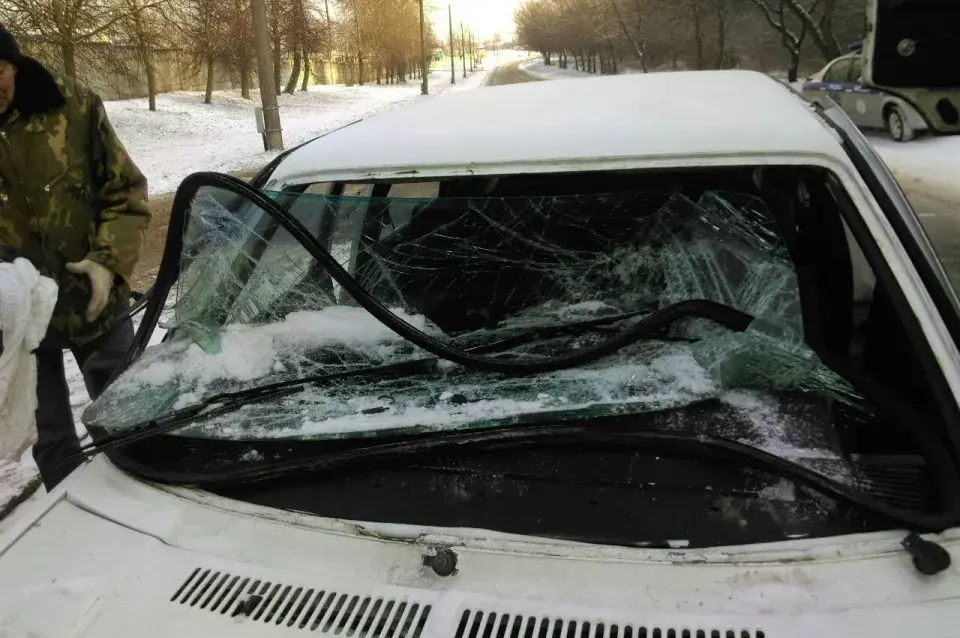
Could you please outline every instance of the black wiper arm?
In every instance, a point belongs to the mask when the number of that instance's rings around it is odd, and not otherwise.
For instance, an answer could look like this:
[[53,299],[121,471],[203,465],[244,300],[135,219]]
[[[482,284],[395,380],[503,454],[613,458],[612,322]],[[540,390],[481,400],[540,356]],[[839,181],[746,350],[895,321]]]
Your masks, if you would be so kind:
[[464,430],[418,437],[411,440],[358,446],[353,449],[219,472],[212,475],[200,475],[176,482],[206,485],[257,482],[304,472],[322,472],[429,451],[456,449],[501,449],[534,445],[612,446],[622,450],[625,446],[646,448],[661,447],[675,451],[729,461],[739,465],[747,464],[816,491],[836,501],[882,517],[911,531],[936,533],[959,523],[957,513],[924,513],[896,507],[819,474],[801,465],[739,442],[700,434],[694,435],[661,430],[611,429],[607,420],[590,420],[569,424],[524,425],[482,430]]

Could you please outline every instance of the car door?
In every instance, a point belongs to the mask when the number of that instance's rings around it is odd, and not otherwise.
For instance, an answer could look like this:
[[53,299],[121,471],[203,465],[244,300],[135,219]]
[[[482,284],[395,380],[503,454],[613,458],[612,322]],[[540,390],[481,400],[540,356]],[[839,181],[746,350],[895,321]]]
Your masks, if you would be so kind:
[[852,59],[848,79],[848,90],[842,93],[840,105],[858,127],[869,128],[879,128],[884,126],[883,105],[883,93],[878,90],[862,85],[863,57],[857,56]]
[[837,59],[832,61],[803,85],[802,91],[805,96],[812,101],[816,101],[817,97],[830,97],[826,78],[830,75],[833,68],[841,59]]
[[866,9],[868,24],[868,34],[864,42],[864,80],[866,84],[895,88],[960,89],[960,25],[956,0],[867,0]]
[[843,109],[853,121],[857,122],[855,109],[851,113],[851,109],[854,105],[849,99],[845,99],[845,94],[851,90],[852,86],[849,80],[852,63],[852,57],[847,56],[836,59],[824,74],[819,89],[824,94]]

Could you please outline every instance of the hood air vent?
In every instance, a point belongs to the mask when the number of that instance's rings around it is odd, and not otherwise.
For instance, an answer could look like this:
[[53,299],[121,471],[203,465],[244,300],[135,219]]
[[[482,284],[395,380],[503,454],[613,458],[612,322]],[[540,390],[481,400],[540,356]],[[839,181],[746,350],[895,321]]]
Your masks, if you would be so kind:
[[196,568],[171,598],[171,602],[229,616],[245,616],[251,620],[328,634],[360,638],[419,638],[430,614],[431,606],[413,602],[287,585],[232,575],[228,573]]
[[755,630],[668,628],[652,626],[568,620],[557,618],[526,616],[513,614],[465,610],[454,638],[766,638],[763,631]]

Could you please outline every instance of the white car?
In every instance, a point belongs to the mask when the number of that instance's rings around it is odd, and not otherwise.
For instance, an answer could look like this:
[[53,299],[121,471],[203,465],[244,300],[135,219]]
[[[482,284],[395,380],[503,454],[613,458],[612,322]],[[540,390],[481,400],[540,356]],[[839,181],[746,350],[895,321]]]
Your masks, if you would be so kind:
[[[841,110],[817,110],[788,87],[757,72],[717,71],[608,77],[506,86],[433,98],[338,130],[281,155],[250,185],[217,173],[190,176],[176,195],[164,260],[126,369],[83,417],[95,440],[87,462],[0,537],[0,635],[21,637],[354,636],[368,638],[665,638],[954,637],[960,624],[960,575],[951,561],[960,547],[960,306],[915,216],[880,159]],[[146,348],[168,297],[176,302],[165,341]]]

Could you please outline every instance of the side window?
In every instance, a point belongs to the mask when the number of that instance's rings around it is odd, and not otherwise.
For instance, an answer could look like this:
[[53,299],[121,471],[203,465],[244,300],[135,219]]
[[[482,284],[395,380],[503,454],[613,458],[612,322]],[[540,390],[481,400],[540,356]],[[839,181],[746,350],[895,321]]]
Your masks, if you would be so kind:
[[391,198],[433,199],[439,196],[439,182],[406,182],[402,183],[396,183],[391,185],[388,196]]
[[381,235],[381,239],[392,233],[395,229],[410,222],[414,214],[421,210],[430,202],[439,196],[439,182],[408,182],[392,184],[388,196],[390,200],[387,218],[390,226],[385,226]]
[[858,57],[859,58],[854,58],[850,68],[849,79],[850,82],[860,84],[862,80],[862,75],[863,59]]
[[849,75],[852,63],[852,59],[846,58],[837,61],[828,69],[824,76],[823,81],[831,83],[844,83],[849,82]]

